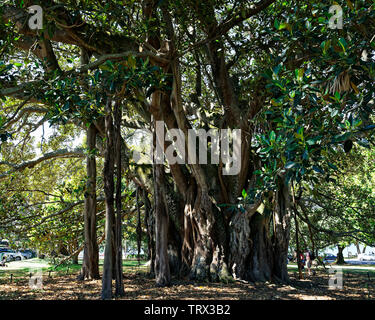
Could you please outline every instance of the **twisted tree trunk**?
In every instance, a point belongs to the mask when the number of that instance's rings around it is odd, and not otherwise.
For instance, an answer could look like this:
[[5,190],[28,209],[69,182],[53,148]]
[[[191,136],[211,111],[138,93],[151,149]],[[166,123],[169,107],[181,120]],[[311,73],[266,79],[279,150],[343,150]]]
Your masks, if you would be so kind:
[[[254,281],[264,281],[277,280],[283,282],[288,282],[289,280],[287,269],[287,257],[289,241],[290,223],[291,214],[290,211],[289,190],[280,177],[278,185],[278,190],[274,193],[272,203],[266,199],[262,205],[256,204],[251,208],[243,212],[240,211],[233,215],[230,224],[230,264],[233,277],[239,279]],[[270,225],[274,227],[270,231]]]

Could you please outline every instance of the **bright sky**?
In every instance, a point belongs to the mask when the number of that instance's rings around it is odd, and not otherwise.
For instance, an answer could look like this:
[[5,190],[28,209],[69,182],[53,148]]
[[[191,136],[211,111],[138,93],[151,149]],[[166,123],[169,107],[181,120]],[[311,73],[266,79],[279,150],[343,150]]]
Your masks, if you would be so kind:
[[[344,249],[343,254],[345,257],[348,256],[349,251],[352,255],[356,255],[357,254],[357,250],[355,245],[352,244]],[[326,253],[331,253],[337,255],[338,251],[337,247],[333,247],[335,248],[325,250]],[[374,252],[375,254],[375,248],[373,247],[367,247],[365,252],[367,253],[371,253]],[[364,247],[361,243],[359,246],[362,253]]]
[[[40,143],[41,143],[43,136],[43,126],[40,126],[36,131],[31,134],[32,137],[35,137],[35,151],[38,157],[42,154],[41,149],[36,146]],[[49,137],[54,133],[54,129],[50,127],[48,123],[44,125],[44,137],[45,141],[48,141]],[[74,140],[71,146],[71,148],[75,148],[81,144],[83,140],[84,134],[81,134],[79,137]]]

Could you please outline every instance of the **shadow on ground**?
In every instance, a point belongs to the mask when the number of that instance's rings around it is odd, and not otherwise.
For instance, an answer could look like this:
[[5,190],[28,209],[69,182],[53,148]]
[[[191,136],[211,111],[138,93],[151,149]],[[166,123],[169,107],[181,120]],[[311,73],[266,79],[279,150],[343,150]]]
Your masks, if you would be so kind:
[[[330,290],[328,285],[330,275],[322,270],[314,276],[299,281],[295,272],[290,272],[290,285],[285,285],[274,283],[249,283],[237,282],[225,284],[221,283],[194,283],[187,281],[174,279],[172,286],[165,288],[157,288],[153,279],[150,279],[145,273],[129,273],[125,275],[124,284],[126,295],[125,299],[147,300],[152,299],[179,299],[206,300],[213,299],[218,300],[222,299],[229,300],[272,300],[276,299],[295,300],[330,300],[375,299],[375,278],[370,279],[366,274],[344,274],[343,289]],[[53,278],[43,277],[43,290],[34,290],[30,288],[28,279],[13,284],[3,278],[0,283],[0,300],[17,300],[44,299],[49,300],[53,299],[64,300],[91,299],[100,299],[101,281],[96,280],[81,282],[76,280],[76,275],[66,275]]]

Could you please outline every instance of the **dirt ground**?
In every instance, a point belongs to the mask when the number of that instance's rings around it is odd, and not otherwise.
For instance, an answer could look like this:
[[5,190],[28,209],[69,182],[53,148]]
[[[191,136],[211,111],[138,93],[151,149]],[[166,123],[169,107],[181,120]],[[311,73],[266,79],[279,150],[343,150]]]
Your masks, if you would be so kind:
[[[126,295],[124,299],[149,300],[167,299],[192,300],[208,300],[212,299],[219,300],[293,300],[332,300],[375,299],[375,279],[369,279],[366,274],[344,274],[343,289],[330,290],[328,286],[330,274],[321,271],[315,275],[299,281],[295,272],[290,272],[291,284],[287,285],[272,283],[246,283],[237,281],[233,283],[194,283],[190,281],[174,280],[172,286],[165,288],[156,288],[154,280],[144,274],[130,273],[125,275],[124,283]],[[25,280],[14,283],[3,279],[0,283],[0,300],[28,300],[32,299],[49,300],[71,300],[100,299],[101,281],[99,280],[81,282],[76,280],[76,275],[67,275],[53,278],[43,277],[43,289],[34,290],[30,288],[29,281]]]

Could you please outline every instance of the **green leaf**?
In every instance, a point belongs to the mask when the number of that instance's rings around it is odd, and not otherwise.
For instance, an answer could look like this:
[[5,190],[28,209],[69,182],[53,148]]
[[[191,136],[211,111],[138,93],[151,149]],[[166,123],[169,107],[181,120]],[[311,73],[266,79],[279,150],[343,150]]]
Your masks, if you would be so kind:
[[107,60],[105,63],[110,69],[114,69],[114,65],[112,61],[111,60]]
[[349,132],[346,133],[337,135],[333,137],[333,141],[336,142],[343,142],[347,140],[351,135],[351,133]]
[[270,139],[269,137],[270,141],[275,141],[276,139],[276,135],[274,131],[271,131],[270,135]]
[[323,169],[316,165],[312,166],[312,169],[317,172],[320,173],[324,174],[322,173],[324,173]]
[[245,189],[242,190],[242,195],[243,199],[246,199],[247,197],[247,191],[246,193]]
[[281,30],[286,29],[290,32],[292,32],[292,26],[288,23],[281,23],[279,26],[278,30]]
[[292,161],[290,161],[285,164],[285,169],[290,169],[296,166],[298,164]]
[[274,22],[274,26],[278,31],[280,27],[280,24],[278,20],[276,18]]
[[339,43],[343,49],[344,51],[345,52],[346,52],[348,45],[345,39],[344,38],[340,38]]
[[328,161],[328,166],[333,169],[333,170],[338,171],[338,167],[335,165],[329,162]]
[[279,65],[273,68],[273,71],[275,75],[279,75],[278,74],[280,71],[282,67],[282,66],[280,63]]

